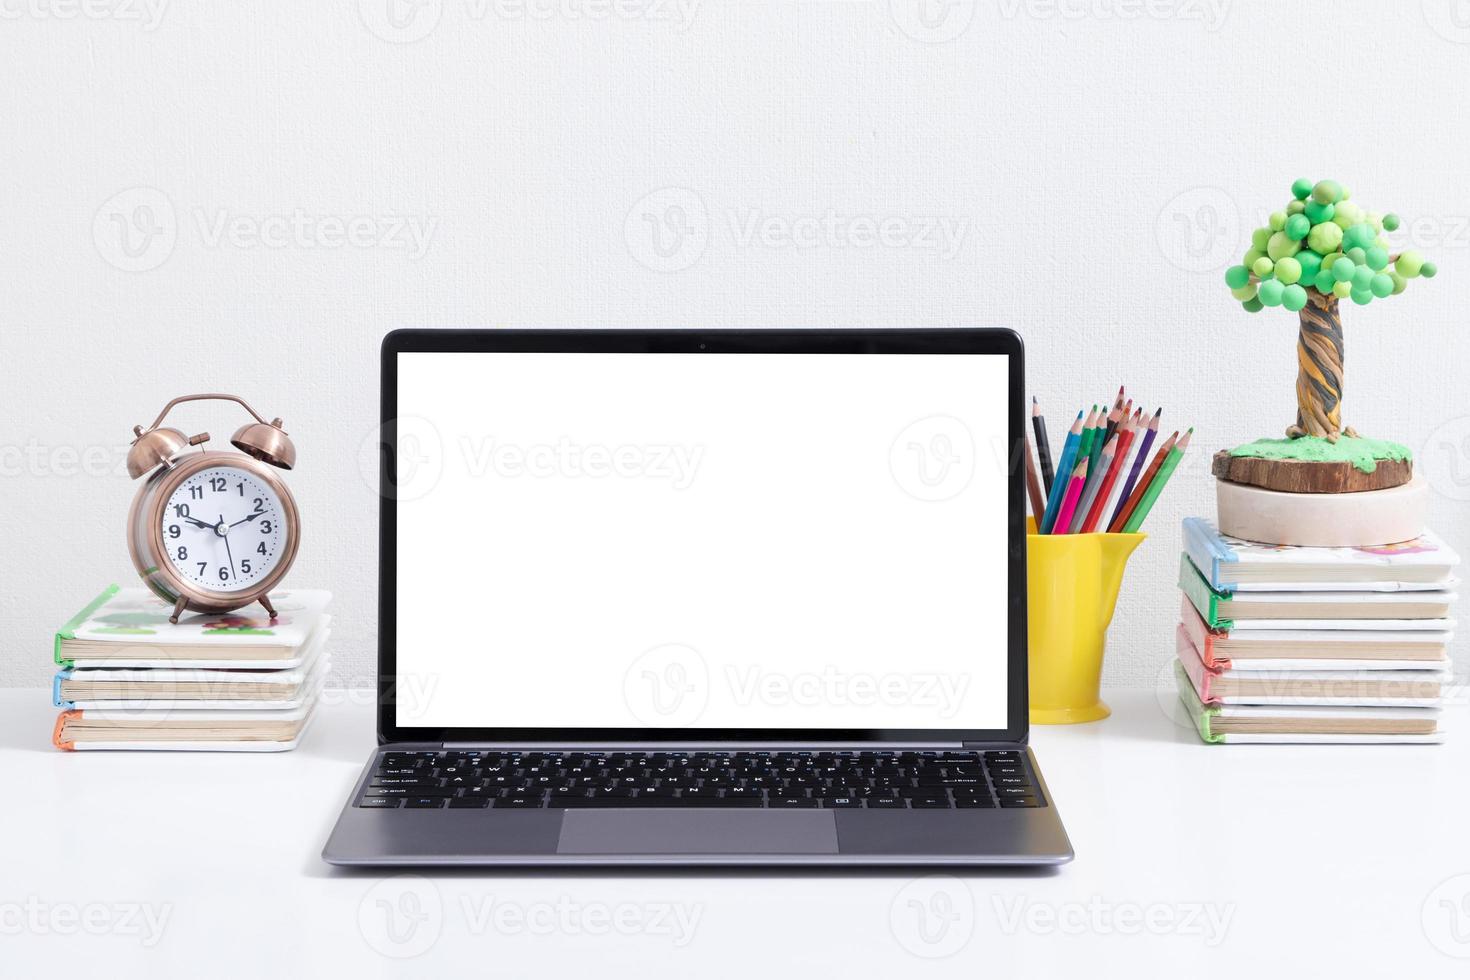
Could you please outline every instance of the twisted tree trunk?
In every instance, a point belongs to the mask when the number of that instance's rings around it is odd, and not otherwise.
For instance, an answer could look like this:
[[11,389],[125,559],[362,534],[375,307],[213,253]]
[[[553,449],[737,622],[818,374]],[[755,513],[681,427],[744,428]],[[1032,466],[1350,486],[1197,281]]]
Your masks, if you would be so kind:
[[1297,383],[1298,413],[1295,425],[1286,431],[1293,438],[1306,435],[1320,437],[1335,443],[1341,434],[1355,435],[1351,429],[1344,430],[1341,424],[1341,399],[1343,379],[1343,334],[1337,298],[1315,296],[1299,313],[1299,332],[1297,350],[1299,369]]

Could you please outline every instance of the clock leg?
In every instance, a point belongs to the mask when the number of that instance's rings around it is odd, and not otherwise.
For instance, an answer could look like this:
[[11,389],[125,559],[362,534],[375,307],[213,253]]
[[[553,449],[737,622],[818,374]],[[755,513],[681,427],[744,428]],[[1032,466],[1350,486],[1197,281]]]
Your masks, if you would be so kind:
[[268,613],[271,620],[277,619],[277,613],[270,601],[268,595],[262,595],[258,600]]
[[176,600],[172,614],[169,619],[171,624],[177,624],[181,615],[185,610],[187,603],[187,598],[181,597]]

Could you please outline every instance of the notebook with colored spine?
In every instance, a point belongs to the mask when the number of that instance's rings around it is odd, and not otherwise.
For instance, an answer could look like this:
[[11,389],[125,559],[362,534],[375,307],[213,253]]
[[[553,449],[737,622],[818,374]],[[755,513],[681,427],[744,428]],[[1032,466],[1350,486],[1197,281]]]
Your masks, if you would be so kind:
[[109,750],[280,752],[295,749],[313,720],[325,677],[318,679],[299,705],[288,709],[255,709],[232,711],[190,708],[98,710],[84,709],[64,710],[58,715],[53,732],[53,745],[64,751]]
[[65,669],[58,672],[53,683],[53,704],[64,709],[123,710],[130,711],[175,708],[234,710],[247,709],[282,709],[299,707],[330,669],[330,659],[323,651],[331,630],[321,629],[312,635],[300,666],[276,670],[187,668],[149,668],[139,669],[108,667]]
[[1430,531],[1411,541],[1371,547],[1312,547],[1256,543],[1224,535],[1207,519],[1192,517],[1183,520],[1185,550],[1211,588],[1218,592],[1261,591],[1427,591],[1448,589],[1454,584],[1453,571],[1461,559],[1437,536]]
[[1314,629],[1445,630],[1454,628],[1449,614],[1456,595],[1452,592],[1220,592],[1213,590],[1185,552],[1181,557],[1178,585],[1212,629],[1238,630],[1255,629]]
[[1444,669],[1450,665],[1449,646],[1452,632],[1427,630],[1281,629],[1211,630],[1187,595],[1181,595],[1180,623],[1207,666],[1236,666],[1243,669]]
[[322,590],[288,589],[271,594],[278,615],[272,620],[258,604],[226,613],[186,613],[176,625],[168,621],[173,608],[143,588],[120,588],[113,584],[57,631],[54,642],[54,659],[61,668],[111,666],[185,668],[223,668],[249,666],[260,669],[292,668],[301,665],[309,637],[324,625],[330,593]]
[[1202,702],[1184,667],[1176,660],[1173,666],[1178,696],[1203,741],[1210,744],[1265,743],[1436,743],[1444,741],[1439,724],[1440,709],[1424,707],[1358,707],[1315,705],[1208,705]]
[[1176,654],[1203,703],[1213,704],[1405,706],[1436,707],[1450,676],[1449,670],[1334,670],[1330,669],[1296,670],[1248,670],[1226,665],[1206,665],[1184,627],[1176,627]]

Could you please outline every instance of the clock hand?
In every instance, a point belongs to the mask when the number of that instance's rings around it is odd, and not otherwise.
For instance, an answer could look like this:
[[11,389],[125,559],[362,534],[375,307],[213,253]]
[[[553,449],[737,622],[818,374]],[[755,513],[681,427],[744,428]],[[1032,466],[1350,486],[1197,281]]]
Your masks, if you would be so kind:
[[212,530],[216,526],[194,518],[190,516],[183,516],[179,518],[196,526]]
[[248,515],[244,518],[228,525],[231,528],[240,524],[255,520],[255,519],[264,515],[265,511],[258,511]]
[[[236,576],[234,562],[228,539],[227,534],[222,534],[230,563],[232,577]],[[224,525],[224,519],[222,514],[220,517],[220,525]]]

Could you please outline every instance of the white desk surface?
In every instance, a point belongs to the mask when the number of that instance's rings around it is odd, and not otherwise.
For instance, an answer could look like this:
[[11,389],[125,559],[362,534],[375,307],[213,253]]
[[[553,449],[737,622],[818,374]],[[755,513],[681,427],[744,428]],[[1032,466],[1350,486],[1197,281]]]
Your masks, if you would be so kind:
[[373,740],[371,710],[365,699],[338,695],[296,752],[280,755],[55,752],[48,744],[54,713],[45,691],[0,693],[0,738],[6,778],[0,870],[0,975],[102,977],[639,976],[721,977],[812,976],[1117,977],[1470,976],[1470,742],[1454,735],[1443,747],[1205,747],[1148,691],[1112,693],[1113,719],[1089,725],[1033,730],[1033,746],[1077,851],[1075,862],[1051,873],[1004,872],[930,876],[919,873],[436,873],[406,878],[336,870],[320,862],[319,851]]

